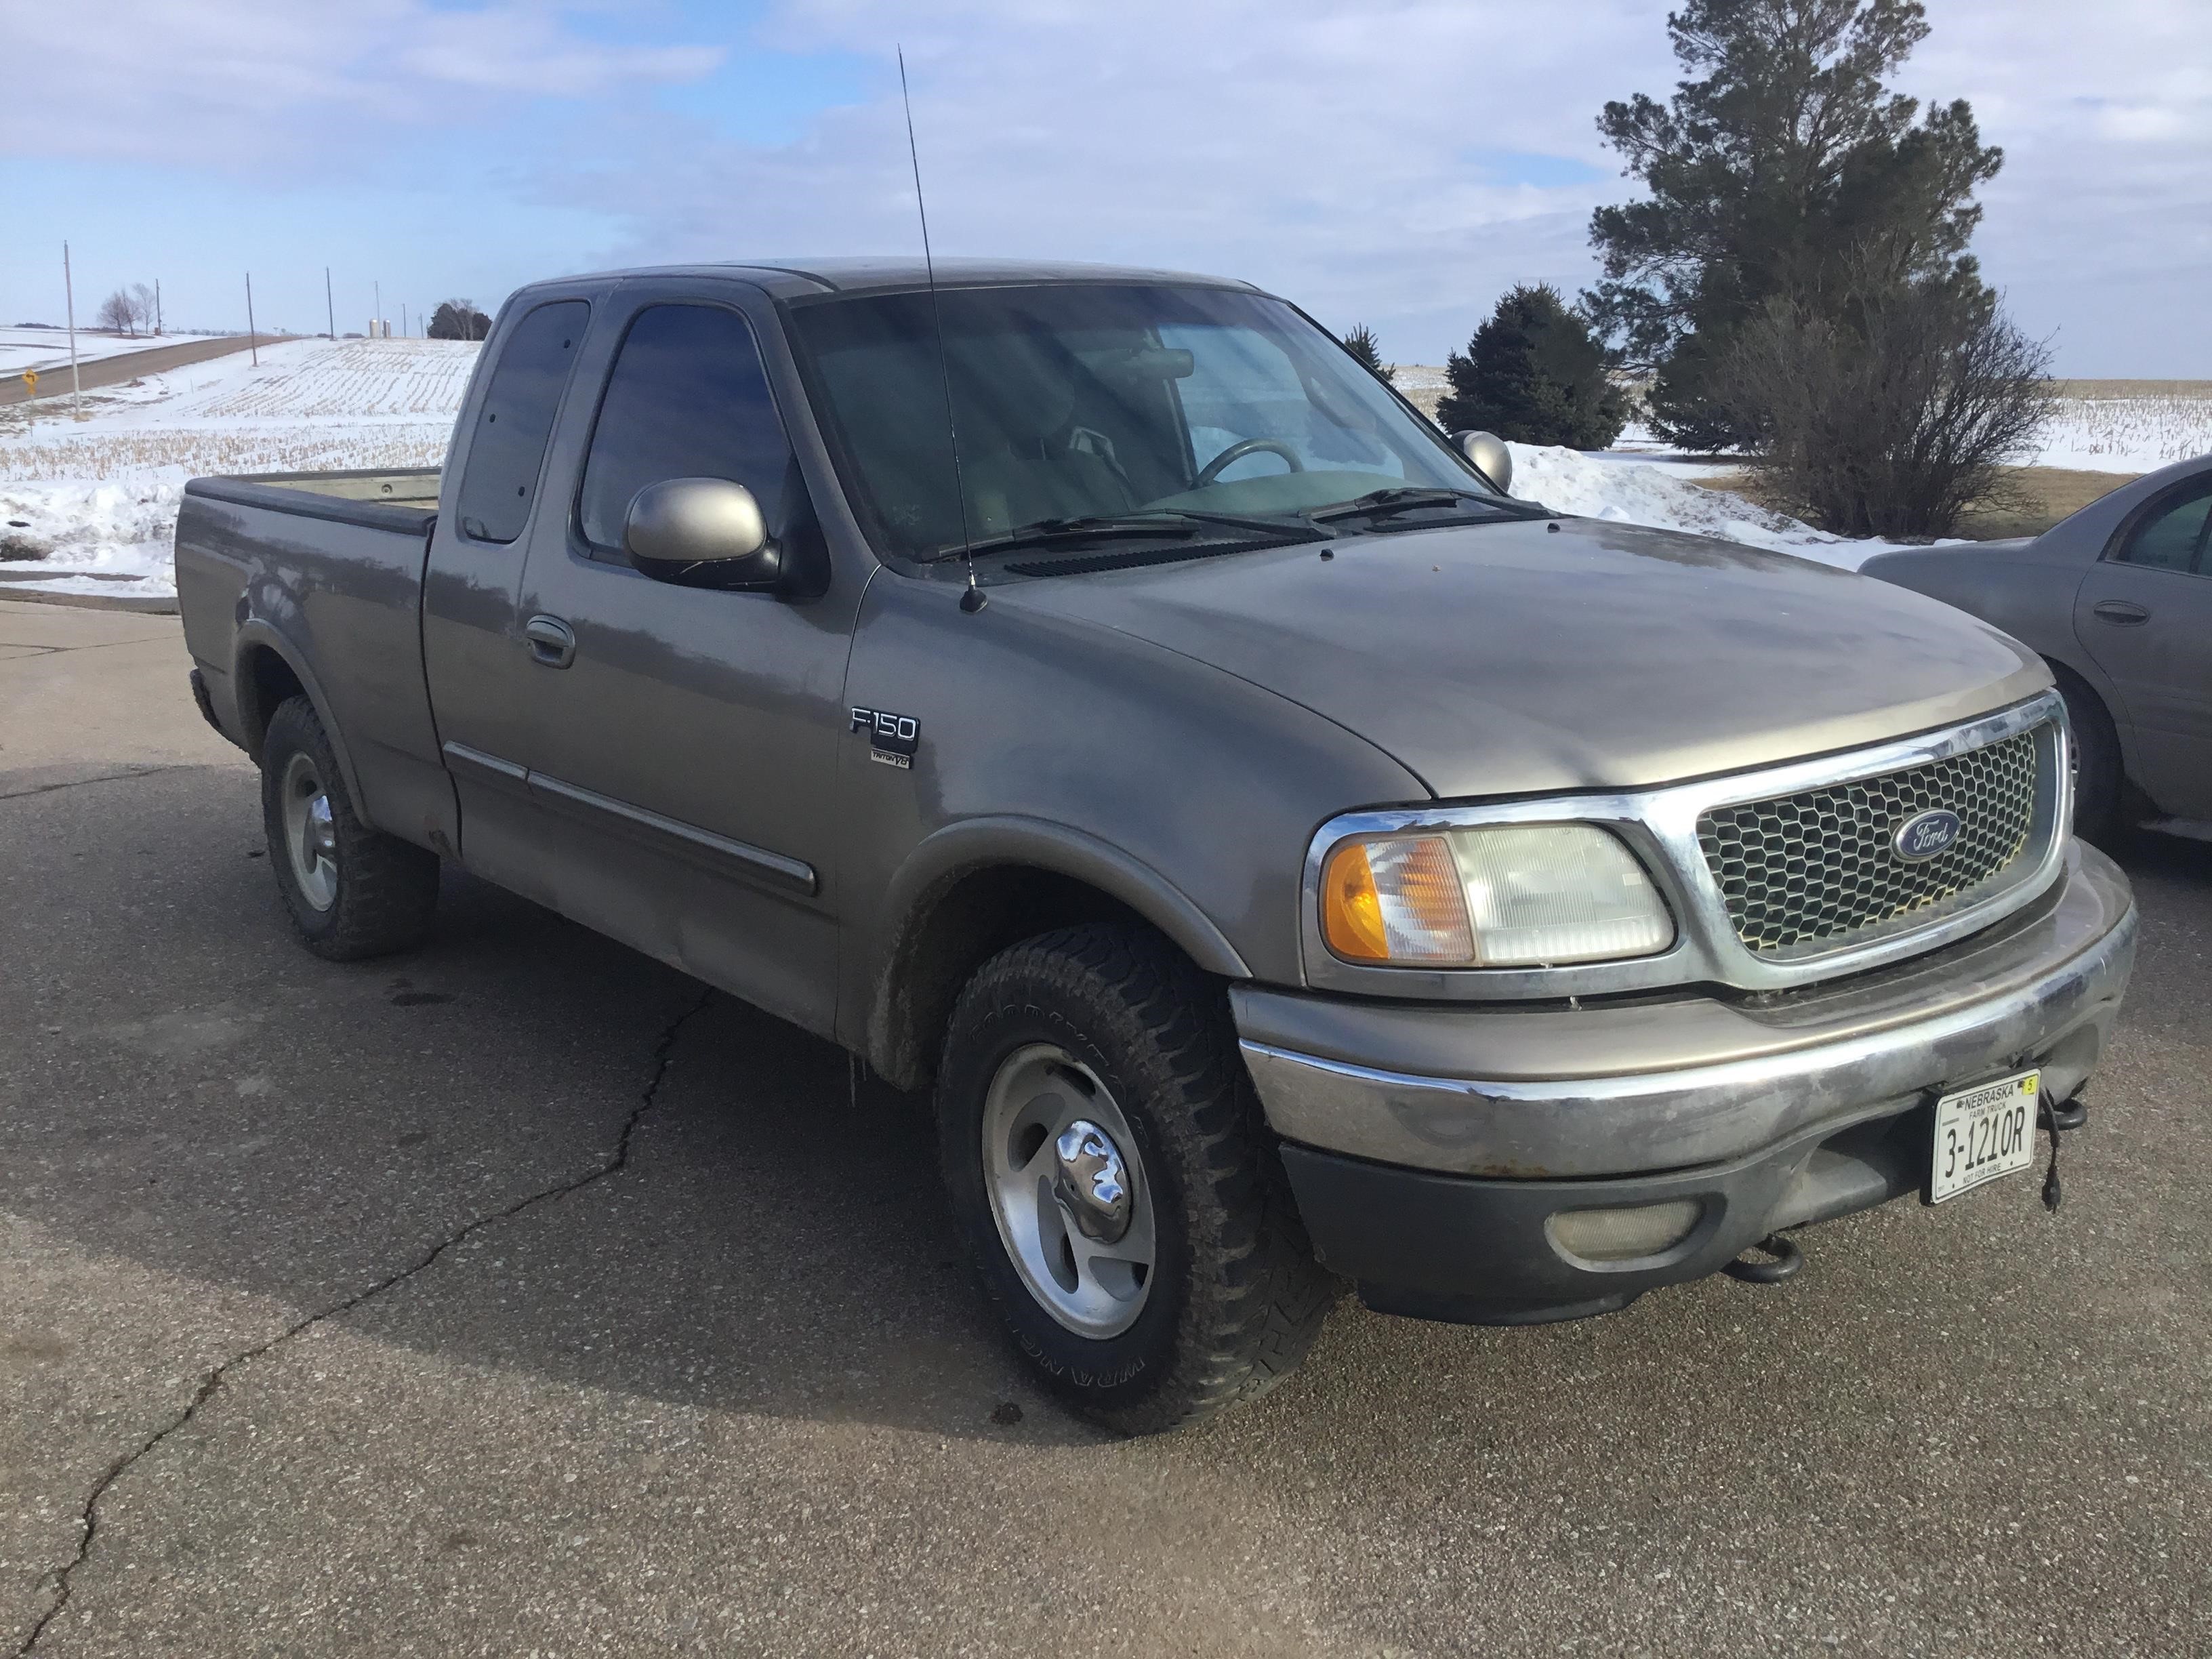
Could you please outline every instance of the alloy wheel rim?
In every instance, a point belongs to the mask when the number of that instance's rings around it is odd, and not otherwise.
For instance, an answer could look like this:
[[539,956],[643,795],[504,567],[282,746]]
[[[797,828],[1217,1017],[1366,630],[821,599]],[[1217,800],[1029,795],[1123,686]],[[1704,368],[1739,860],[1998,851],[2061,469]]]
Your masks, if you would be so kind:
[[981,1123],[981,1153],[986,1185],[1002,1245],[1029,1293],[1057,1322],[1079,1335],[1100,1340],[1121,1334],[1137,1321],[1150,1296],[1157,1252],[1154,1209],[1140,1155],[1125,1115],[1097,1074],[1055,1043],[1020,1047],[1000,1061],[987,1092]]
[[297,885],[307,902],[318,912],[329,910],[335,902],[338,882],[337,836],[330,796],[313,757],[296,753],[289,760],[280,786],[285,844]]

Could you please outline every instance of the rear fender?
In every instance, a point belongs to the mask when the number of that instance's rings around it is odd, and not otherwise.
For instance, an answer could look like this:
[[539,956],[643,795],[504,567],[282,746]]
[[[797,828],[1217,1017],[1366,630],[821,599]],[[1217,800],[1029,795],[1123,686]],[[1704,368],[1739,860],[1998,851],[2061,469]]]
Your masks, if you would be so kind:
[[241,738],[248,752],[259,765],[263,738],[275,707],[260,707],[258,678],[252,672],[253,659],[260,650],[271,651],[285,663],[307,695],[336,756],[348,794],[356,812],[365,823],[371,821],[349,744],[319,679],[307,662],[307,654],[266,618],[251,614],[238,629],[231,677],[232,691]]

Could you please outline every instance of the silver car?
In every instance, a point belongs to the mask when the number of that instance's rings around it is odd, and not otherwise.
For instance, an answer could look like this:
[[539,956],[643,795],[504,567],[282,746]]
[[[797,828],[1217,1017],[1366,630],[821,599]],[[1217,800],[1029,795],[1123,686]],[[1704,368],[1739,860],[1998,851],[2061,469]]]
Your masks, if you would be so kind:
[[1945,601],[1996,626],[2033,647],[2050,663],[2068,703],[2077,760],[2076,829],[2094,840],[2130,822],[2212,840],[2212,455],[2172,465],[2106,495],[2035,538],[1898,550],[1868,559],[1863,572]]

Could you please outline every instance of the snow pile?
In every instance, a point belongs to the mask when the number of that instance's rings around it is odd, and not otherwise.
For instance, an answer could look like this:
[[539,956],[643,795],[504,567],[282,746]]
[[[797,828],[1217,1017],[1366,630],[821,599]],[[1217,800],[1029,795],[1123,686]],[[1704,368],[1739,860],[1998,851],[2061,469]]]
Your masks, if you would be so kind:
[[1704,488],[1670,464],[1603,459],[1562,447],[1529,446],[1509,443],[1514,463],[1512,494],[1564,514],[1669,529],[1809,557],[1850,568],[1892,544],[1844,539],[1756,505],[1735,494]]
[[[0,599],[11,588],[28,585],[47,591],[162,596],[173,594],[172,547],[175,520],[189,471],[182,466],[155,467],[113,482],[84,481],[0,482]],[[33,569],[67,571],[27,585],[9,579]]]
[[393,469],[439,465],[479,349],[477,343],[401,339],[371,341],[294,341],[261,349],[258,366],[243,351],[87,396],[88,419],[74,422],[52,404],[9,412],[19,422],[0,434],[0,598],[28,586],[55,592],[161,596],[173,594],[173,538],[184,483],[192,476],[345,469]]

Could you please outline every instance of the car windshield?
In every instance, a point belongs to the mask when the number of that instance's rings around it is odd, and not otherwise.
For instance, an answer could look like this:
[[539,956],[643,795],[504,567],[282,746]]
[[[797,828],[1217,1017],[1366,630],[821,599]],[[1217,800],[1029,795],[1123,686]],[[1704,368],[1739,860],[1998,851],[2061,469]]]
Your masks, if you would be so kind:
[[[925,561],[959,550],[966,538],[1018,544],[1020,531],[1078,520],[1125,520],[1133,514],[1209,514],[1283,519],[1395,489],[1444,489],[1503,502],[1443,441],[1332,339],[1285,303],[1247,291],[1209,287],[1085,283],[940,289],[934,304],[944,330],[942,362],[931,296],[925,291],[844,297],[794,307],[791,317],[824,404],[847,489],[888,551]],[[958,440],[957,472],[947,430],[947,386]],[[1215,525],[1211,540],[1260,532]]]

